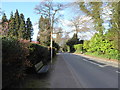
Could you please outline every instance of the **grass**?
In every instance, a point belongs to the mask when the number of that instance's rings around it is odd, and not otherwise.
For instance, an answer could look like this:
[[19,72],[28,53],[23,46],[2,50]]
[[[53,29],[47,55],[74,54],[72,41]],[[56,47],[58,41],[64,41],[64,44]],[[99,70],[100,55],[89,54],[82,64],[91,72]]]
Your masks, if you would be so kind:
[[116,56],[111,55],[101,54],[95,53],[87,52],[84,54],[89,55],[99,57],[101,58],[112,59],[120,60],[120,58]]
[[82,53],[82,51],[78,50],[76,50],[75,53]]

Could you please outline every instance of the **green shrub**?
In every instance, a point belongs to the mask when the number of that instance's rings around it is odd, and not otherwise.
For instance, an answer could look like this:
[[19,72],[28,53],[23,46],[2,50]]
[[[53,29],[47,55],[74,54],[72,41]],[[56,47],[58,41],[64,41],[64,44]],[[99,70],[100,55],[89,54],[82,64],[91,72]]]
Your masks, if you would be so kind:
[[70,52],[70,47],[67,45],[65,45],[62,47],[64,52]]
[[[85,41],[83,46],[85,50],[86,48],[87,50],[87,52],[92,54],[91,55],[103,57],[111,59],[119,59],[119,55],[118,48],[117,50],[114,44],[114,41],[107,39],[105,35],[101,36],[100,34],[95,34],[91,39],[89,43],[87,42]],[[86,44],[88,43],[88,45]]]
[[61,47],[57,44],[59,43],[56,43],[54,40],[53,43],[53,47],[56,48],[57,53],[58,52],[60,48]]
[[[30,70],[35,72],[35,67],[34,69],[35,64],[39,63],[41,60],[43,63],[43,65],[49,64],[48,63],[50,60],[50,49],[46,47],[42,46],[38,44],[30,43],[29,41],[25,40],[19,40],[15,38],[3,37],[1,37],[2,41],[2,71],[3,81],[2,79],[3,86],[2,86],[3,88],[8,86],[8,87],[12,85],[14,85],[14,83],[18,83],[19,81],[20,80],[25,77],[26,73],[26,71]],[[56,48],[51,49],[53,50],[53,56],[57,55],[56,54],[56,50],[57,52]]]
[[2,37],[2,77],[3,75],[2,79],[3,77],[2,84],[3,82],[3,87],[5,87],[10,84],[14,82],[16,82],[20,80],[24,77],[25,74],[24,71],[27,64],[25,64],[29,62],[27,62],[27,58],[26,58],[29,53],[29,52],[25,45],[19,41],[17,39],[13,38]]
[[29,55],[27,57],[29,62],[31,66],[27,66],[26,69],[26,73],[30,74],[31,73],[36,73],[35,65],[40,62],[44,63],[42,64],[44,65],[48,64],[48,63],[50,60],[49,51],[47,47],[42,46],[38,44],[32,43],[31,42],[28,48],[29,50]]
[[[31,63],[34,68],[34,65],[40,62],[41,61],[42,61],[44,65],[48,64],[51,59],[50,58],[51,52],[51,48],[49,47],[42,46],[38,44],[31,43],[28,48],[29,48],[29,54],[28,59]],[[56,55],[57,49],[53,47],[52,49],[53,51],[53,57]]]
[[91,42],[87,40],[85,41],[84,41],[83,45],[83,49],[86,51],[88,51],[89,47],[90,49],[89,42]]
[[115,52],[115,50],[111,50],[110,53],[106,54],[100,54],[97,52],[92,53],[90,52],[86,52],[85,54],[94,56],[99,57],[110,59],[115,59],[120,60],[120,56],[119,58],[120,53],[116,53],[119,51]]
[[38,44],[31,43],[29,47],[28,46],[30,53],[28,57],[28,58],[33,66],[39,62],[41,61],[44,63],[42,64],[47,64],[48,60],[49,62],[49,58],[48,55],[49,57],[49,52],[47,47],[44,47]]
[[[14,85],[13,83],[18,83],[20,79],[21,80],[25,77],[26,73],[27,70],[31,70],[35,71],[35,67],[34,69],[35,64],[39,63],[41,60],[43,63],[43,65],[49,64],[47,63],[51,60],[50,57],[50,53],[51,53],[49,48],[47,47],[42,46],[38,44],[30,43],[29,41],[25,40],[19,40],[15,38],[6,37],[2,37],[0,38],[2,41],[2,74],[3,78],[2,82],[3,88],[8,86],[8,88],[11,84]],[[57,50],[56,48],[52,48],[53,52],[53,58],[56,54]],[[57,44],[56,46],[58,47]]]
[[113,49],[109,49],[106,54],[107,54],[108,58],[111,59],[118,59],[119,52],[118,51],[118,50]]
[[70,52],[75,52],[74,45],[79,43],[79,40],[77,34],[74,34],[73,37],[66,42],[66,45],[70,46],[69,47]]
[[77,44],[75,45],[74,46],[76,54],[77,53],[82,53],[83,49],[83,44]]
[[[56,56],[57,50],[54,46],[52,49],[52,55],[53,57]],[[49,52],[49,56],[51,60],[51,47],[48,47]]]
[[67,44],[67,51],[70,52],[70,48]]

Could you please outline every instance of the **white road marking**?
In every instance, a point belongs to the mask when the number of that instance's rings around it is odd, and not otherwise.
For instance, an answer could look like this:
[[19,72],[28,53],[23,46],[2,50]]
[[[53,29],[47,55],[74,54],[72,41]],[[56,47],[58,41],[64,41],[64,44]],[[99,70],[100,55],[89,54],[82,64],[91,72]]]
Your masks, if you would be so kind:
[[92,62],[85,59],[83,59],[83,60],[88,62],[99,66],[99,67],[103,67],[105,66]]
[[116,73],[120,73],[119,71],[116,71]]

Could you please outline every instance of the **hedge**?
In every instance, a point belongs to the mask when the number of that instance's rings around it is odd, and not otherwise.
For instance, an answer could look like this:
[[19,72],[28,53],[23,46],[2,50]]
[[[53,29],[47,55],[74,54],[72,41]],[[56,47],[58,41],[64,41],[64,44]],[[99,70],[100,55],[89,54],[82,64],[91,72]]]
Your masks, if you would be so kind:
[[28,58],[33,65],[34,65],[41,61],[45,64],[47,64],[47,63],[50,59],[50,58],[46,56],[49,56],[49,52],[47,47],[44,47],[38,44],[31,43],[29,47],[28,46],[30,53],[28,57]]
[[[25,77],[25,76],[30,73],[25,72],[31,70],[35,71],[34,70],[34,67],[36,63],[42,62],[44,66],[45,65],[48,64],[50,60],[50,48],[45,47],[38,44],[31,43],[24,40],[18,40],[14,38],[4,37],[0,38],[2,39],[2,77],[3,75],[2,80],[2,85],[3,89],[5,87],[10,87],[10,86],[15,84],[16,83],[17,83]],[[56,50],[57,49],[53,48],[53,56],[57,55],[56,54]]]
[[86,54],[97,56],[100,57],[98,56],[103,57],[110,59],[115,59],[120,60],[119,55],[120,57],[120,52],[119,54],[120,51],[116,48],[114,44],[115,44],[113,40],[109,40],[105,35],[102,36],[98,34],[95,34],[89,41],[85,41],[83,45],[83,47],[86,51]]
[[12,38],[2,37],[2,87],[6,87],[13,83],[14,82],[16,82],[20,80],[25,76],[25,72],[24,71],[27,64],[28,66],[27,58],[26,58],[29,53],[29,51],[24,44],[25,43],[22,43],[16,39],[14,38]]
[[83,49],[83,44],[76,44],[75,46],[74,44],[75,52],[76,53],[82,53]]

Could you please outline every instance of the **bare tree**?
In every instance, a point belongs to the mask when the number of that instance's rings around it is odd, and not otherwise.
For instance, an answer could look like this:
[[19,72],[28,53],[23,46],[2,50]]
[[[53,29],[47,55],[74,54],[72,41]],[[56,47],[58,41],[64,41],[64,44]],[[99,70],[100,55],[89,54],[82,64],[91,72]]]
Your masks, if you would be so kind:
[[[78,33],[82,35],[79,35],[80,38],[83,39],[83,33],[90,32],[92,35],[92,31],[94,31],[94,27],[93,24],[94,26],[92,18],[88,16],[76,16],[78,17],[74,17],[70,22],[72,22],[67,26],[70,26],[72,29],[71,33],[73,33],[73,32],[77,34],[78,36]],[[80,36],[81,36],[82,37],[80,37]]]
[[[51,46],[50,44],[51,48],[52,48],[52,35],[54,27],[54,23],[55,23],[57,19],[58,21],[59,14],[58,16],[59,12],[60,11],[64,9],[63,6],[64,8],[63,4],[57,3],[54,2],[53,4],[52,0],[47,0],[40,3],[40,4],[36,6],[35,11],[36,9],[36,13],[41,15],[45,18],[48,18],[49,20],[49,24],[51,24],[47,26],[50,26],[50,29],[49,29],[51,33]],[[52,49],[51,50],[51,64],[52,62]]]
[[55,42],[59,44],[60,44],[60,43],[62,40],[62,35],[63,31],[61,27],[56,27],[53,33],[54,34],[56,34]]
[[60,16],[59,11],[63,10],[64,9],[64,5],[59,3],[52,2],[52,0],[47,0],[40,2],[40,4],[35,7],[35,10],[37,14],[41,15],[45,18],[48,18],[50,23],[51,28],[51,32],[52,31],[54,27],[54,23],[57,21]]
[[89,30],[90,29],[90,25],[92,22],[91,18],[86,16],[78,16],[72,19],[70,24],[68,25],[71,27],[73,27],[73,33],[75,31],[77,35],[79,31],[80,32],[85,32]]

